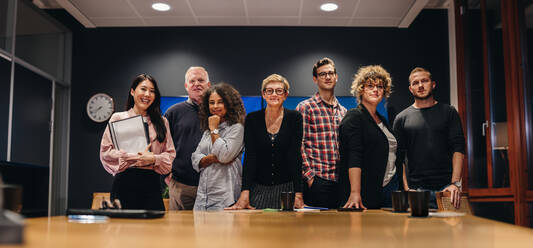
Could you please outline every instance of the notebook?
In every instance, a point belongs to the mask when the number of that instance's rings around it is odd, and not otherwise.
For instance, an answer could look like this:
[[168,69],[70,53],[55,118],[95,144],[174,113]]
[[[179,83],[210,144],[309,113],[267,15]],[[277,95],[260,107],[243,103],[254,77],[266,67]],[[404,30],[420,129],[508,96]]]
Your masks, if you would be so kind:
[[129,153],[134,153],[143,152],[149,144],[149,136],[145,124],[141,115],[136,116],[127,118],[109,123],[109,129],[111,136],[113,144],[117,150],[125,151]]

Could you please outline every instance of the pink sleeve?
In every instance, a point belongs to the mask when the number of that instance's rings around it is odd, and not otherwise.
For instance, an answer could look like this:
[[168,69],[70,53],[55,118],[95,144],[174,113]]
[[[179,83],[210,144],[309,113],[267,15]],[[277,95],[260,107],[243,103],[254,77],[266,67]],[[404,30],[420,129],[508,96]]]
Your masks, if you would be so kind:
[[[128,156],[127,152],[116,150],[112,142],[111,137],[108,125],[103,134],[100,147],[100,159],[105,170],[114,176],[114,175],[127,169],[133,162],[128,162],[125,160]],[[120,119],[120,118],[116,113],[111,117],[110,122]]]
[[169,174],[171,171],[173,161],[176,155],[176,153],[172,138],[170,131],[168,120],[164,117],[162,117],[164,121],[166,129],[166,139],[163,143],[157,144],[161,146],[159,154],[155,154],[156,161],[154,167],[154,171],[162,175]]

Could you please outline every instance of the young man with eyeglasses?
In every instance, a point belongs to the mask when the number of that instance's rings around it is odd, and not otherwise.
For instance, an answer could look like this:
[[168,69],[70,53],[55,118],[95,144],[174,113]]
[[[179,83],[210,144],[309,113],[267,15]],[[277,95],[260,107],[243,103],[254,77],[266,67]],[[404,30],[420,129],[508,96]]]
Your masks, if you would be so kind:
[[461,188],[461,174],[465,148],[465,142],[460,118],[456,110],[453,106],[435,101],[433,93],[437,83],[431,79],[431,73],[424,68],[418,67],[411,71],[409,78],[409,89],[414,97],[415,103],[398,114],[394,122],[393,129],[398,138],[399,159],[407,158],[404,165],[403,183],[405,190],[414,189],[423,189],[431,191],[430,208],[437,208],[435,197],[435,191],[448,191],[452,194],[451,200],[455,207],[459,207]]
[[346,112],[346,108],[341,105],[334,94],[334,89],[336,85],[338,77],[334,62],[328,58],[323,58],[316,62],[313,68],[313,80],[318,88],[318,92],[312,97],[299,103],[296,109],[302,114],[303,120],[303,127],[302,154],[303,166],[302,170],[304,181],[304,204],[311,206],[333,208],[338,208],[340,204],[338,201],[338,176],[336,173],[336,165],[339,160],[338,127]]
[[211,85],[208,74],[205,68],[201,67],[190,67],[185,74],[185,81],[184,86],[188,94],[187,101],[176,104],[170,107],[164,115],[168,120],[176,152],[176,157],[173,162],[171,175],[166,180],[169,187],[169,210],[192,210],[195,202],[199,180],[199,173],[194,170],[192,166],[191,156],[200,141],[203,132],[200,128],[200,123],[198,114],[202,96]]

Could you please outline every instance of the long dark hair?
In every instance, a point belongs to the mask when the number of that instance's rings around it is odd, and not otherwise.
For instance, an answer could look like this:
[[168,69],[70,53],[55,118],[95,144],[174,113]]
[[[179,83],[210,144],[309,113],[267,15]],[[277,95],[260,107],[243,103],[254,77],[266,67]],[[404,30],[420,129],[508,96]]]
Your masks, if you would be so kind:
[[151,76],[147,74],[140,74],[133,80],[132,84],[128,93],[128,98],[126,106],[126,111],[132,108],[135,104],[134,99],[130,92],[131,90],[135,90],[140,83],[146,80],[150,81],[153,84],[155,92],[155,98],[151,105],[147,108],[147,113],[150,119],[154,126],[157,136],[157,140],[162,143],[166,138],[166,129],[161,113],[160,109],[161,99],[161,95],[155,79]]
[[202,102],[200,106],[199,114],[201,127],[204,130],[209,130],[208,117],[211,115],[209,109],[209,99],[211,95],[216,92],[222,99],[226,110],[226,114],[224,118],[228,125],[232,125],[236,123],[244,124],[245,109],[239,92],[230,85],[225,83],[219,83],[212,86],[206,91],[202,97]]

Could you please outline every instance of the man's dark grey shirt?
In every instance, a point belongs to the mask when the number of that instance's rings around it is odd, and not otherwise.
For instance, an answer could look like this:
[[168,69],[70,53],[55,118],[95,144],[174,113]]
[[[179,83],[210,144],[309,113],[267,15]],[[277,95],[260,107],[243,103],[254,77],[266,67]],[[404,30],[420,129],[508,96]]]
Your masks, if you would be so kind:
[[394,122],[393,128],[398,140],[398,148],[400,152],[399,160],[406,156],[406,172],[408,183],[410,188],[421,188],[435,190],[440,190],[451,182],[453,167],[452,163],[453,153],[458,152],[465,154],[465,141],[459,116],[455,108],[447,104],[438,103],[431,107],[419,109],[410,106],[398,114]]

